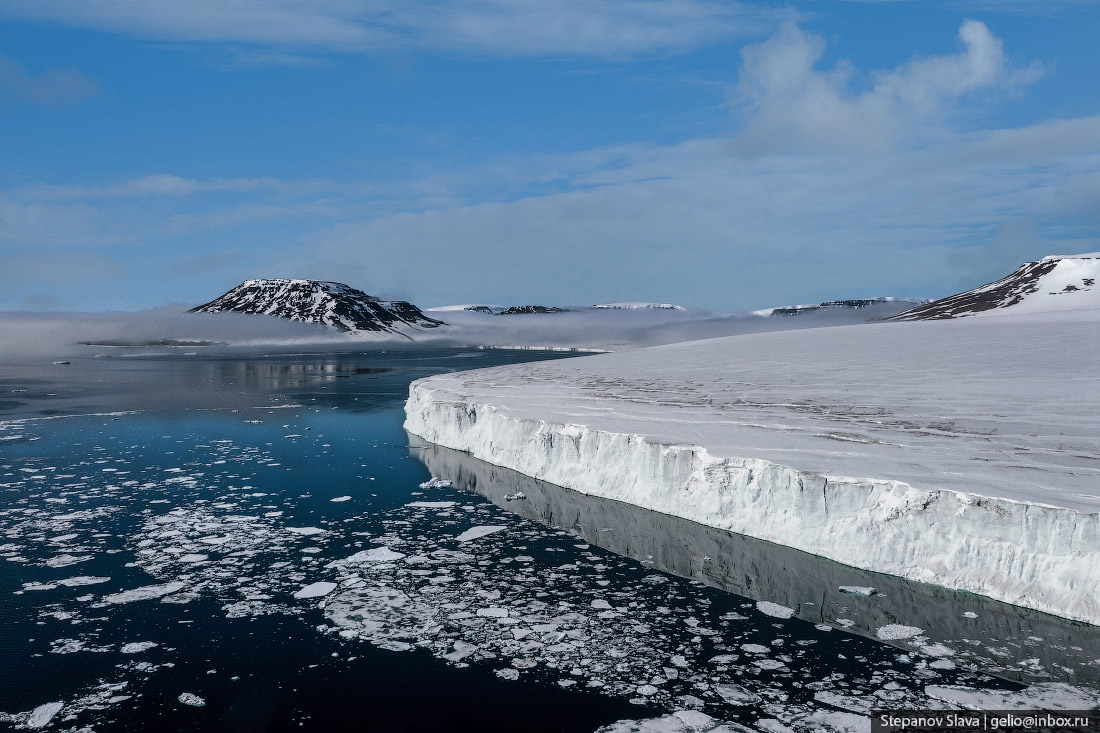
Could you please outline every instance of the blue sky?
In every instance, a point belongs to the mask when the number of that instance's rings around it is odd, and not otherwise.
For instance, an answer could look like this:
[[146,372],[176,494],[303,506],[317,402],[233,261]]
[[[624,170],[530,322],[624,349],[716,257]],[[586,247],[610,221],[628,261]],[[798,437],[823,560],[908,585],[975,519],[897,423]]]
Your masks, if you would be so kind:
[[248,278],[288,276],[339,280],[376,295],[405,297],[425,306],[462,302],[576,304],[625,300],[654,300],[725,310],[869,295],[944,295],[973,287],[1043,254],[1100,251],[1100,6],[1091,2],[804,2],[755,4],[698,0],[482,0],[467,2],[292,0],[0,0],[0,310],[124,310],[203,302]]

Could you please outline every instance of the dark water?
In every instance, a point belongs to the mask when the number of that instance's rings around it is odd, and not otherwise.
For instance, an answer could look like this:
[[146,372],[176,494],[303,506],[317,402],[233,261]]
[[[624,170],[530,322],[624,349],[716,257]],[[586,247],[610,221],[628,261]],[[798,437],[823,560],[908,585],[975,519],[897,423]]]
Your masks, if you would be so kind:
[[[1089,700],[1100,669],[1100,642],[1094,629],[968,596],[855,571],[781,548],[612,502],[590,499],[410,438],[401,427],[408,382],[436,372],[560,356],[554,353],[450,350],[352,354],[94,359],[55,369],[0,368],[8,418],[0,427],[0,706],[8,726],[32,722],[26,714],[49,702],[63,703],[49,729],[162,730],[592,731],[614,721],[692,709],[764,730],[860,729],[871,706],[933,706],[1001,690],[1015,694],[1026,687],[1047,699]],[[876,586],[875,597],[842,595],[839,585]],[[419,488],[434,475],[454,481],[452,487]],[[880,641],[878,630],[903,628],[902,638]],[[185,692],[203,699],[202,708],[180,703]]]

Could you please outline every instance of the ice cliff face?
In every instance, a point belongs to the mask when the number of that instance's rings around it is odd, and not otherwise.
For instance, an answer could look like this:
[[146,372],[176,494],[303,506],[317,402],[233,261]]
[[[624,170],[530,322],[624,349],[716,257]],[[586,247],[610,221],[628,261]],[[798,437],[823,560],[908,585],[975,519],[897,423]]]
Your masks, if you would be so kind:
[[1095,359],[1100,312],[1078,312],[1025,317],[880,324],[754,334],[588,357],[435,376],[411,384],[406,429],[430,441],[555,484],[784,545],[863,569],[972,592],[1025,607],[1100,625],[1100,442],[1100,361]]
[[930,320],[955,318],[980,314],[1023,313],[1100,309],[1100,288],[1096,285],[1100,276],[1100,252],[1070,256],[1049,256],[1037,261],[1026,263],[1006,277],[975,289],[941,299],[894,316],[894,320]]
[[787,546],[860,568],[981,594],[1013,604],[1100,625],[1100,514],[1083,515],[1071,510],[944,491],[919,490],[897,481],[822,476],[759,459],[715,457],[701,447],[653,442],[638,435],[611,433],[580,426],[508,417],[490,405],[470,403],[455,393],[433,388],[431,378],[411,385],[405,429],[430,441],[470,453],[475,457],[586,494],[612,499]]
[[859,568],[976,593],[1004,602],[1100,625],[1100,600],[1097,596],[1100,562],[1100,517],[1054,507],[978,497],[947,491],[923,491],[898,481],[826,477],[758,459],[713,457],[704,448],[660,444],[638,436],[508,417],[491,406],[467,403],[452,393],[431,389],[431,379],[411,384],[405,429],[437,444],[470,452],[473,456],[584,493],[624,502],[801,550]]
[[215,300],[195,308],[191,312],[216,312],[231,311],[249,314],[265,314],[303,322],[327,325],[346,332],[376,332],[399,333],[409,329],[433,328],[446,324],[423,314],[419,308],[406,301],[384,301],[340,283],[297,279],[250,279]]

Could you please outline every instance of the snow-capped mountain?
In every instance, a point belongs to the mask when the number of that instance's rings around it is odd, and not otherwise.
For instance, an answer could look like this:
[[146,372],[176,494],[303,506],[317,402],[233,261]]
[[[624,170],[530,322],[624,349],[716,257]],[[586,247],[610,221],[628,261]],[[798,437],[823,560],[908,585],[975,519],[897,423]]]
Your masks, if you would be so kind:
[[1083,254],[1048,256],[1036,261],[1026,263],[1006,277],[972,290],[943,298],[896,315],[891,320],[924,320],[947,319],[981,314],[1024,313],[1100,309],[1100,288],[1096,285],[1100,277],[1100,252]]
[[270,315],[303,322],[327,325],[342,331],[353,332],[359,331],[401,333],[408,328],[433,328],[446,324],[427,316],[416,306],[406,301],[384,301],[342,283],[297,279],[254,279],[246,281],[213,301],[192,309],[191,312],[233,312]]
[[665,303],[635,302],[622,302],[618,303],[596,304],[589,307],[595,309],[626,310],[644,310],[648,309],[663,310],[676,310],[680,311],[687,310],[682,306]]
[[753,311],[754,314],[764,316],[795,316],[817,311],[836,309],[859,309],[894,305],[899,309],[908,308],[913,305],[920,305],[931,303],[933,299],[927,298],[899,297],[873,297],[871,298],[849,299],[825,301],[818,304],[784,306]]

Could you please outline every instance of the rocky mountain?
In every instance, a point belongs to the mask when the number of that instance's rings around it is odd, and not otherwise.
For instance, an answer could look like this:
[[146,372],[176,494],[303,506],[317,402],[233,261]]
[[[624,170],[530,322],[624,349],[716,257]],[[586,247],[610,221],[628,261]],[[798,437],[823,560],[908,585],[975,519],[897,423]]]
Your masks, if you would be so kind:
[[1100,308],[1100,288],[1096,285],[1100,277],[1100,252],[1085,254],[1062,256],[1050,256],[1024,264],[1008,276],[975,289],[943,298],[896,315],[890,320],[936,320],[997,313],[1030,313]]
[[756,315],[771,316],[796,316],[814,312],[842,309],[865,309],[872,308],[879,310],[894,308],[893,313],[876,314],[878,318],[905,310],[914,305],[920,305],[933,302],[928,298],[890,297],[874,297],[872,298],[850,299],[823,301],[819,304],[785,306],[754,311]]
[[406,301],[384,301],[342,283],[297,279],[252,279],[245,282],[216,299],[192,309],[191,312],[233,312],[270,315],[303,322],[327,325],[344,332],[383,332],[404,334],[405,329],[435,328],[446,324],[441,321],[428,317],[416,306]]

